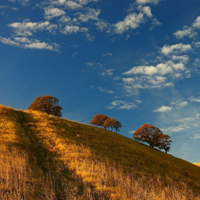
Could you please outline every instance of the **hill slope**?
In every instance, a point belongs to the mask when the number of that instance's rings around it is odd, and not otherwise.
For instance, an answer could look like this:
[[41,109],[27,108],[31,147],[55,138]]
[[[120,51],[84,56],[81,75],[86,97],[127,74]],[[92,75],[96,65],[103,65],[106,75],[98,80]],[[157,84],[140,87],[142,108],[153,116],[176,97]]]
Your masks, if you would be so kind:
[[200,199],[193,196],[192,192],[197,194],[200,190],[200,168],[192,164],[141,144],[118,134],[98,128],[50,116],[41,112],[16,110],[4,106],[0,106],[0,167],[0,199],[125,199],[182,199]]

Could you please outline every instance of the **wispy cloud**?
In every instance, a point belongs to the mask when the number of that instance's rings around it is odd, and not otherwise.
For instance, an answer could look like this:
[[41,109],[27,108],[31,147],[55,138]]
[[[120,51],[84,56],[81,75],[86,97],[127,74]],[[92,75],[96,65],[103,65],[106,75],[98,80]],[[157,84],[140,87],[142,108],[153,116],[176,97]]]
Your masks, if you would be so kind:
[[122,100],[116,100],[110,103],[112,104],[106,107],[109,109],[115,109],[124,110],[128,110],[135,109],[137,106],[135,103]]
[[66,14],[65,11],[61,10],[63,9],[55,8],[50,8],[52,7],[48,8],[50,7],[46,8],[45,9],[45,17],[48,21],[49,20],[53,18],[61,16]]
[[57,29],[57,25],[56,24],[52,24],[48,21],[42,22],[31,22],[26,20],[22,22],[15,22],[8,25],[9,27],[13,28],[16,35],[27,36],[32,36],[34,32],[35,33],[39,31],[44,31],[52,32],[56,30]]
[[[120,20],[115,23],[110,23],[105,20],[100,18],[101,10],[100,8],[90,6],[90,3],[96,3],[100,0],[50,0],[42,3],[38,3],[36,9],[40,8],[44,10],[44,14],[40,21],[35,22],[31,22],[29,19],[25,19],[21,22],[14,22],[7,25],[12,29],[15,35],[12,34],[11,41],[13,37],[20,36],[34,36],[36,33],[44,31],[55,34],[60,33],[67,35],[82,33],[88,41],[95,41],[95,36],[91,32],[92,27],[100,31],[104,31],[110,35],[113,34],[123,34],[139,27],[143,24],[149,19],[152,20],[152,29],[161,23],[153,16],[150,6],[144,4],[157,4],[160,0],[137,0],[135,9],[133,9],[131,13],[127,9],[127,14],[124,18]],[[15,3],[17,2],[28,6],[29,0],[10,0],[8,1]],[[113,56],[109,53],[103,56]],[[127,37],[131,36],[130,32]],[[20,44],[18,47],[22,47]],[[17,44],[14,45],[17,46]]]
[[195,139],[200,139],[200,134],[196,134],[191,138],[193,139],[197,140]]
[[150,30],[152,30],[156,27],[161,25],[162,23],[158,21],[157,17],[156,19],[155,17],[152,21],[151,25]]
[[110,56],[114,55],[110,52],[103,54],[104,58],[106,56]]
[[166,56],[173,53],[174,54],[182,53],[192,50],[192,48],[190,44],[186,44],[178,43],[180,44],[170,45],[164,45],[161,50],[162,53]]
[[192,25],[194,28],[200,29],[200,16],[198,16]]
[[161,0],[136,0],[136,3],[141,4],[146,4],[150,3],[151,5],[151,3],[156,4]]
[[179,31],[174,32],[174,34],[176,37],[176,38],[180,39],[186,36],[190,36],[188,37],[192,38],[197,35],[197,32],[194,31],[192,27],[184,26],[182,30],[177,30]]
[[177,109],[182,108],[188,105],[188,102],[187,101],[183,101],[179,100],[175,102],[172,102],[169,104],[173,106]]
[[108,31],[117,34],[123,34],[125,32],[129,31],[129,30],[138,28],[140,25],[141,24],[145,22],[145,17],[150,18],[152,17],[152,15],[150,7],[146,6],[144,7],[142,7],[139,9],[140,11],[138,14],[134,12],[135,13],[131,13],[126,16],[123,21],[120,21],[115,24],[114,24],[110,26],[112,31]]
[[178,31],[174,32],[174,36],[175,34],[176,38],[181,39],[184,37],[189,36],[187,37],[194,38],[196,35],[197,37],[197,34],[196,29],[200,29],[200,16],[198,16],[194,22],[189,26],[183,26],[182,30],[176,30]]
[[169,106],[162,106],[159,108],[152,111],[155,112],[167,112],[172,110],[173,108]]
[[101,9],[96,9],[88,8],[83,12],[77,13],[75,14],[79,16],[77,17],[78,19],[79,20],[83,22],[87,22],[91,20],[96,21],[100,20],[99,19],[98,17],[101,11],[99,10]]
[[44,42],[39,41],[41,40],[34,39],[30,39],[26,37],[15,37],[14,39],[8,38],[0,37],[0,42],[13,46],[20,47],[26,49],[44,49],[52,51],[58,51],[60,47],[61,46],[55,43],[51,44]]
[[72,1],[67,1],[65,4],[65,6],[69,9],[74,10],[81,9],[84,7],[82,5],[76,2]]
[[188,99],[192,102],[200,103],[200,96],[199,98],[191,97]]
[[7,0],[14,3],[19,3],[23,5],[24,6],[28,5],[29,1],[30,0]]
[[101,87],[98,87],[99,91],[102,92],[110,94],[113,94],[115,92],[112,90],[105,89]]
[[177,100],[179,101],[172,102],[171,101],[170,106],[166,106],[164,105],[158,108],[153,110],[153,112],[166,112],[179,109],[183,108],[189,104],[187,103],[189,102],[185,101]]
[[113,75],[113,71],[114,73],[115,69],[106,69],[100,74],[103,76],[109,76]]

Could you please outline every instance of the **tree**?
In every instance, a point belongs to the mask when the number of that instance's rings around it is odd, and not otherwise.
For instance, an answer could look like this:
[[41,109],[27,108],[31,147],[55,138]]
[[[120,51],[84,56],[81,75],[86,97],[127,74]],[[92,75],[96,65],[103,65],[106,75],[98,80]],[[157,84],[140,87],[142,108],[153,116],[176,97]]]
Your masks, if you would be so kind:
[[115,121],[117,122],[114,124],[114,127],[116,131],[116,133],[120,131],[119,128],[123,127],[122,126],[122,125],[119,121]]
[[110,128],[112,132],[113,127],[114,129],[114,125],[116,122],[117,121],[113,118],[109,118],[107,119],[106,119],[103,125],[103,126],[106,130],[107,127],[111,127]]
[[104,123],[109,117],[105,115],[100,114],[96,114],[92,119],[90,122],[90,123],[96,125],[105,127],[104,128],[104,129],[108,128],[103,126]]
[[168,135],[162,134],[164,135],[161,135],[159,144],[158,148],[159,146],[159,149],[164,149],[166,153],[170,150],[170,146],[172,142],[173,141],[169,139],[172,138]]
[[144,124],[134,132],[133,136],[136,140],[140,140],[140,141],[148,143],[152,148],[155,147],[157,147],[161,149],[165,149],[166,154],[169,151],[170,147],[172,141],[170,140],[170,136],[163,134],[161,130],[160,129],[153,126],[153,125]]
[[40,96],[35,99],[28,108],[30,110],[35,110],[47,113],[48,115],[50,114],[55,116],[60,117],[62,116],[61,109],[62,111],[62,107],[58,105],[59,101],[60,100],[55,97],[47,95],[48,96]]
[[105,128],[110,127],[111,130],[111,132],[114,127],[115,129],[117,134],[117,130],[118,132],[120,127],[121,128],[122,127],[121,123],[113,118],[109,118],[107,119],[106,119],[103,125]]

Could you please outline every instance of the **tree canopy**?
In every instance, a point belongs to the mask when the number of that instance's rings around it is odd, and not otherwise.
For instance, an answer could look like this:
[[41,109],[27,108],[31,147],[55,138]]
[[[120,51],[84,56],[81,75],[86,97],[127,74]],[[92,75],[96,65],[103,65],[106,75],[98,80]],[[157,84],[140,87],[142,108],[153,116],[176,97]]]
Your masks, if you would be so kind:
[[62,116],[61,109],[62,111],[62,107],[58,105],[59,101],[59,99],[55,97],[47,95],[45,96],[40,96],[35,99],[30,105],[28,108],[30,110],[35,110],[47,113],[48,115],[50,114],[55,116],[60,117]]
[[[92,119],[90,122],[92,124],[100,126],[103,126],[104,123],[109,117],[105,115],[100,114],[96,114]],[[105,126],[104,129],[106,129]]]
[[95,125],[104,127],[104,129],[107,129],[109,126],[112,132],[113,128],[117,131],[115,132],[118,132],[120,130],[118,129],[122,127],[121,123],[113,118],[111,118],[105,115],[99,114],[97,114],[92,118],[92,122],[91,120],[90,123]]
[[110,128],[112,132],[113,128],[116,130],[116,133],[120,130],[118,129],[122,127],[121,123],[113,118],[109,118],[107,119],[106,119],[103,125],[105,128],[110,127]]
[[170,140],[170,136],[162,133],[162,131],[158,128],[154,127],[153,125],[149,125],[145,123],[139,128],[135,131],[133,135],[134,139],[144,142],[148,143],[152,148],[154,147],[158,147],[160,149],[164,149],[166,153],[169,151],[172,140]]

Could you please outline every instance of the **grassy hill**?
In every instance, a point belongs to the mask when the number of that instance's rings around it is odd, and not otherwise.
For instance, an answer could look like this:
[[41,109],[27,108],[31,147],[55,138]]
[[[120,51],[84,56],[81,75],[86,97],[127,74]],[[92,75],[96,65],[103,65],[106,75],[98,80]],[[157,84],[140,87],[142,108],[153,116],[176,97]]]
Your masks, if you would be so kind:
[[199,199],[198,193],[200,193],[200,169],[199,167],[185,161],[151,148],[118,134],[95,127],[50,116],[46,114],[34,111],[27,111],[17,110],[0,105],[0,199],[28,199],[41,200],[45,199],[49,200],[60,199],[79,200],[107,199],[126,200],[130,199],[159,200],[174,199],[178,200]]

